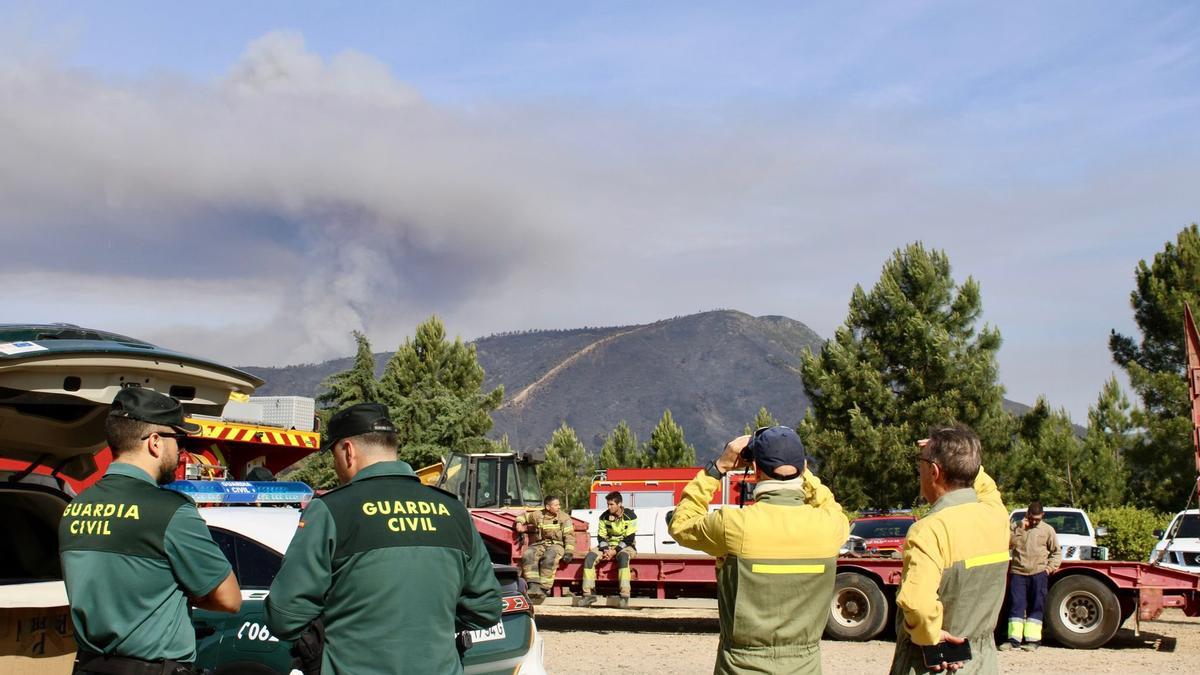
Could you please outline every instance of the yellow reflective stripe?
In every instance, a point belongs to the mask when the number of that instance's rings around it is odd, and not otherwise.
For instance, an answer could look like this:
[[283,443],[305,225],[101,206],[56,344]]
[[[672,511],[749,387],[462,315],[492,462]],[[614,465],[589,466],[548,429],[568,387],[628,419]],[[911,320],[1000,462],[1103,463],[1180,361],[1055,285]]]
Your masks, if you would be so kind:
[[822,574],[825,570],[825,564],[803,564],[799,565],[791,564],[752,564],[751,570],[755,573],[772,574]]
[[1010,556],[1008,551],[1000,552],[982,555],[969,558],[964,561],[965,567],[969,569],[974,567],[1004,562],[1005,563],[1009,562]]

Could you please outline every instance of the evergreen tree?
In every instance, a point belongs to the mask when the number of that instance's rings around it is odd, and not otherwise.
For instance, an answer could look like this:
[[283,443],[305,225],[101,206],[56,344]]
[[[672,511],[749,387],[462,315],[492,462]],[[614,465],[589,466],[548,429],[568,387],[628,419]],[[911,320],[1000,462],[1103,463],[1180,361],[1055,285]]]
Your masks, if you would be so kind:
[[1089,409],[1089,422],[1087,434],[1084,440],[1085,461],[1081,463],[1082,507],[1088,509],[1120,506],[1124,504],[1129,474],[1122,459],[1131,446],[1134,438],[1130,402],[1121,390],[1115,377],[1111,377],[1104,385],[1095,405]]
[[639,447],[637,436],[631,429],[626,421],[622,420],[607,437],[599,455],[599,468],[603,469],[614,468],[635,468],[647,466],[647,458]]
[[553,435],[546,448],[546,461],[537,467],[537,473],[544,495],[559,496],[563,502],[562,506],[565,511],[575,508],[584,508],[588,503],[588,496],[594,469],[594,459],[579,440],[574,430],[563,422]]
[[1080,464],[1083,457],[1083,443],[1075,434],[1074,426],[1065,410],[1052,410],[1044,398],[1040,396],[1034,406],[1020,418],[1016,436],[1011,448],[997,468],[1001,491],[1007,501],[1020,505],[1037,499],[1046,504],[1077,505],[1083,488],[1081,481],[1082,473]]
[[1143,430],[1125,452],[1125,463],[1130,473],[1129,496],[1138,505],[1169,511],[1177,510],[1187,499],[1196,481],[1193,457],[1190,400],[1185,375],[1184,303],[1200,308],[1200,230],[1193,224],[1179,233],[1175,242],[1168,242],[1150,263],[1140,261],[1135,273],[1135,290],[1130,294],[1135,321],[1141,334],[1141,341],[1112,331],[1109,344],[1115,362],[1125,369],[1142,404],[1131,415],[1132,426]]
[[387,405],[398,430],[401,458],[417,468],[437,461],[451,450],[471,452],[489,449],[491,444],[483,437],[492,426],[491,412],[497,408],[503,398],[503,386],[483,394],[484,371],[478,364],[475,347],[464,343],[457,336],[452,344],[447,340],[444,325],[435,315],[417,327],[415,338],[407,338],[387,364],[379,384],[379,397]]
[[744,426],[743,435],[750,435],[759,428],[777,426],[780,424],[767,409],[764,405],[759,409],[753,422]]
[[694,446],[686,442],[683,430],[674,420],[669,409],[664,412],[660,421],[653,430],[650,437],[643,450],[648,460],[647,465],[654,467],[691,467],[696,465],[696,455]]
[[1002,410],[1003,388],[998,384],[996,354],[1001,342],[999,331],[987,326],[975,329],[982,309],[979,285],[971,277],[956,287],[947,255],[915,243],[895,252],[885,264],[879,281],[869,293],[857,285],[852,294],[847,320],[817,354],[805,353],[800,370],[812,404],[798,430],[812,454],[823,461],[822,469],[839,499],[849,509],[883,506],[911,505],[918,496],[915,443],[933,426],[956,420],[971,426],[980,435],[985,451],[985,464],[995,458],[994,452],[1007,446],[1012,419]]
[[368,338],[357,330],[352,332],[357,348],[353,363],[350,369],[327,377],[321,384],[322,391],[316,399],[322,408],[330,408],[334,411],[359,403],[377,401],[378,391],[378,384],[376,380],[374,358]]
[[[377,401],[378,387],[374,372],[374,360],[368,338],[360,331],[352,331],[357,347],[353,364],[350,369],[329,376],[321,384],[322,392],[315,398],[320,407],[317,412],[323,429],[333,413],[354,404]],[[304,459],[293,472],[288,475],[288,479],[305,482],[316,489],[329,489],[337,486],[337,478],[333,466],[331,453],[317,452]]]

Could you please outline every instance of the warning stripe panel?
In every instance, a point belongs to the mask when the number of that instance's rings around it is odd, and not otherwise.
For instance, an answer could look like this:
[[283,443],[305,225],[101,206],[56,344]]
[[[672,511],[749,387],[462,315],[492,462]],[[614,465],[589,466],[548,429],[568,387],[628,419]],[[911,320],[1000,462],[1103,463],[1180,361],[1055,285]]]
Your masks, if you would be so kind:
[[200,437],[221,440],[315,449],[319,447],[320,434],[316,432],[274,429],[197,419],[188,419],[201,426]]

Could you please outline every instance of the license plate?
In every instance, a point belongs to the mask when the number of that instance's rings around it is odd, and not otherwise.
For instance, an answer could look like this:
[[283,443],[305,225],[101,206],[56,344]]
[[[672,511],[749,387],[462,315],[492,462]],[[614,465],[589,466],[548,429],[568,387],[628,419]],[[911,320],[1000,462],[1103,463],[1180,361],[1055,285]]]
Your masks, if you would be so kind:
[[470,631],[473,643],[478,643],[498,640],[502,640],[506,637],[503,623],[502,621],[489,628],[480,630],[474,630]]

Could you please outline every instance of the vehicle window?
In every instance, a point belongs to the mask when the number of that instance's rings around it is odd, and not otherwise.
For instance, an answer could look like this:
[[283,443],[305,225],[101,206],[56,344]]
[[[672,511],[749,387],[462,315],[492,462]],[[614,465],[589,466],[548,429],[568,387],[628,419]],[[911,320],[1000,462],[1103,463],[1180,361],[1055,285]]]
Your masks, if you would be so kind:
[[674,498],[674,493],[671,491],[649,491],[645,492],[635,492],[627,493],[627,497],[630,501],[630,507],[637,508],[671,507],[675,505]]
[[531,464],[518,464],[517,468],[520,478],[521,498],[525,506],[538,506],[542,504],[543,497],[540,488],[540,484],[537,478],[535,467]]
[[888,538],[904,538],[914,521],[909,519],[869,519],[867,520],[857,520],[852,524],[850,534],[865,539]]
[[1045,514],[1045,522],[1055,529],[1057,534],[1090,536],[1086,522],[1082,514],[1075,512],[1059,512],[1047,510]]
[[1182,518],[1182,522],[1176,535],[1179,538],[1200,538],[1200,515],[1196,514],[1185,514]]
[[244,589],[268,589],[282,564],[283,557],[276,552],[244,536],[218,528],[210,528],[210,532],[232,567],[240,586]]
[[441,487],[446,490],[458,496],[460,500],[465,501],[466,474],[467,458],[460,455],[456,455],[451,457],[445,473],[444,479]]
[[475,506],[480,507],[494,507],[498,505],[498,463],[496,459],[484,459],[479,461],[475,489]]

